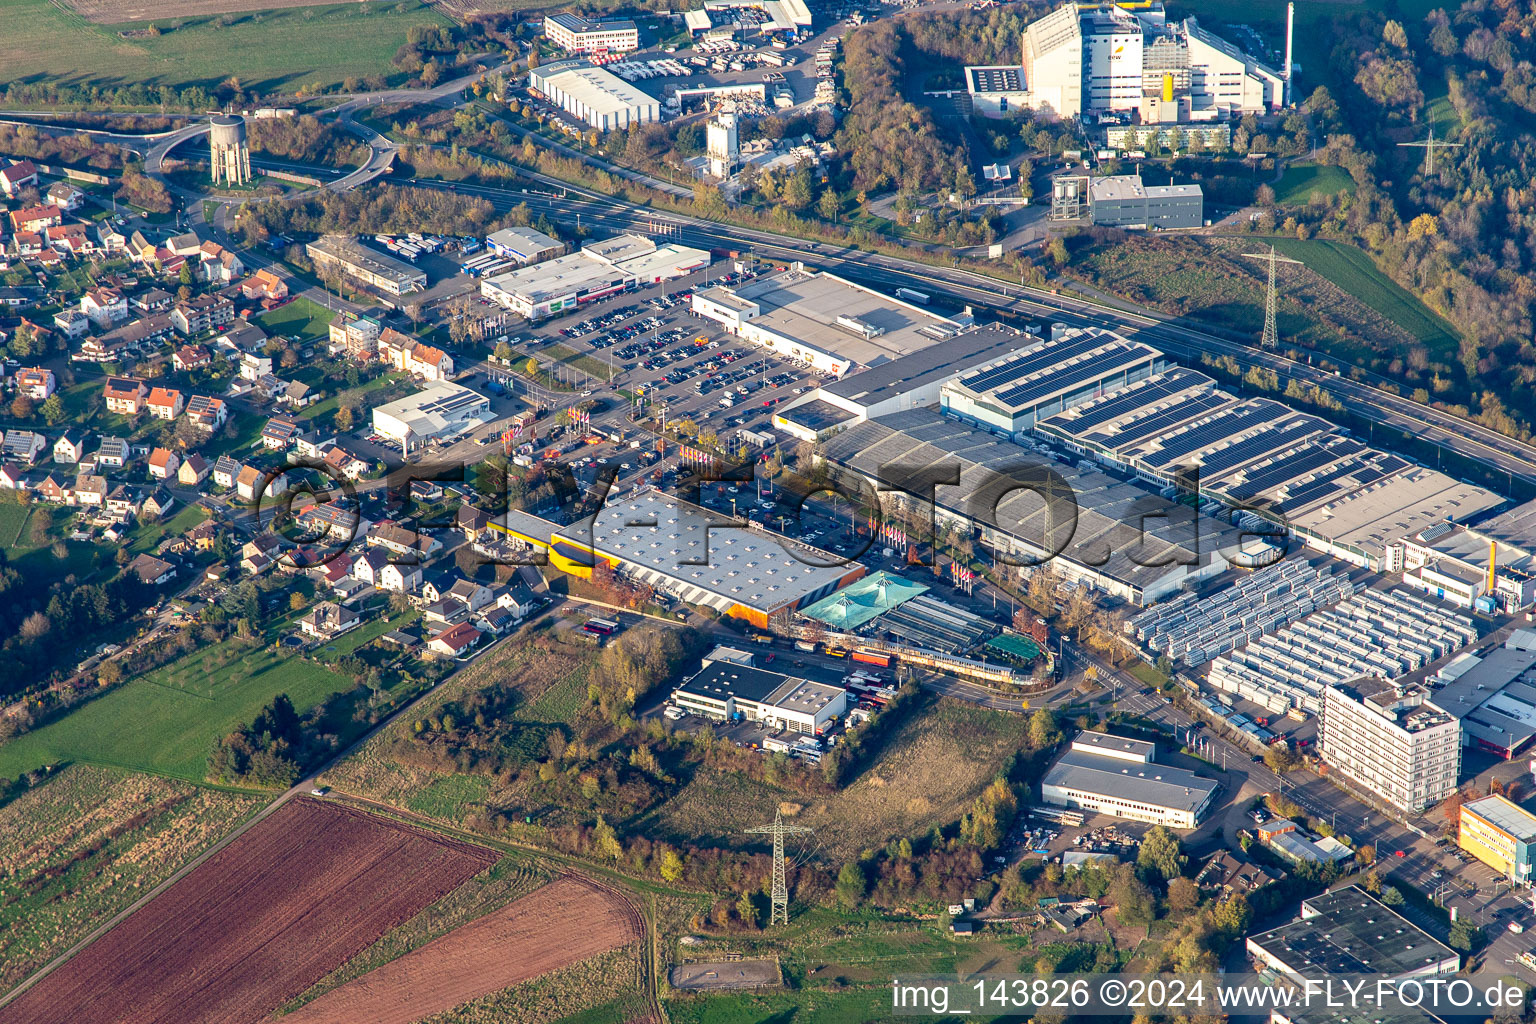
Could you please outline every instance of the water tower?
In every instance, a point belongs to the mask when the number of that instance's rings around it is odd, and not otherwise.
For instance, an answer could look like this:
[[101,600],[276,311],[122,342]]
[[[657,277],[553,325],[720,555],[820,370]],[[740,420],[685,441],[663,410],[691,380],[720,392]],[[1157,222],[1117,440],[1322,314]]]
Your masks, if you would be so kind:
[[251,181],[250,159],[244,117],[232,114],[218,114],[210,119],[209,139],[211,155],[211,174],[214,185],[224,184],[232,186],[246,184]]

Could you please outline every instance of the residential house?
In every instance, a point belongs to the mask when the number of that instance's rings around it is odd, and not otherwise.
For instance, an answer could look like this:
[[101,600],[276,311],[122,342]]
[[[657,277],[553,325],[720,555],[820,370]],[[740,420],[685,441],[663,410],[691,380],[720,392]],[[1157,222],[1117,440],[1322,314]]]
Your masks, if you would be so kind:
[[359,480],[371,470],[373,464],[339,445],[333,445],[324,450],[323,461],[347,480]]
[[275,418],[269,419],[260,436],[264,447],[269,450],[280,451],[285,451],[294,445],[294,439],[302,432],[294,420]]
[[279,403],[294,409],[300,409],[312,403],[316,398],[313,388],[301,381],[286,381],[280,395],[276,396]]
[[13,233],[41,233],[51,226],[61,224],[63,211],[52,205],[39,205],[12,211],[9,216]]
[[260,575],[271,569],[275,563],[274,559],[258,554],[243,555],[240,564],[241,570],[250,575]]
[[180,416],[185,407],[185,398],[180,390],[157,387],[151,389],[145,403],[149,412],[153,417],[164,420],[173,420]]
[[218,528],[214,520],[206,520],[189,529],[185,536],[195,550],[199,552],[210,552],[216,548],[219,534]]
[[325,450],[330,446],[335,444],[336,438],[334,431],[326,429],[312,429],[293,435],[293,451],[299,456],[310,459],[323,459]]
[[431,381],[444,380],[454,373],[453,359],[441,350],[423,343],[392,329],[387,329],[379,337],[377,349],[379,358],[397,369]]
[[425,620],[430,624],[445,625],[466,621],[469,617],[470,612],[466,605],[462,602],[453,598],[445,598],[425,605],[423,611]]
[[349,503],[347,499],[338,499],[331,502],[313,505],[301,512],[297,518],[297,525],[316,541],[327,540],[339,541],[348,544],[366,525],[355,510],[347,507]]
[[36,401],[42,401],[54,394],[57,384],[55,375],[51,369],[40,367],[20,368],[15,375],[15,385],[18,392]]
[[533,613],[543,602],[525,583],[518,579],[514,579],[496,592],[495,603],[498,607],[508,610],[518,619],[522,619]]
[[447,657],[459,657],[475,646],[480,640],[483,634],[467,623],[459,623],[440,633],[429,642],[428,649],[437,654]]
[[272,497],[280,494],[287,489],[288,482],[285,474],[277,470],[266,470],[249,464],[242,466],[235,478],[235,487],[238,497],[248,502],[257,500],[259,488],[261,496]]
[[198,254],[203,243],[194,232],[189,231],[182,234],[173,236],[166,239],[163,247],[175,256],[188,257]]
[[490,605],[480,611],[473,621],[474,625],[483,632],[499,635],[516,625],[517,616],[509,610],[496,605]]
[[125,484],[119,483],[112,487],[107,494],[104,507],[108,513],[121,521],[137,516],[142,506],[142,499],[136,489],[131,488]]
[[191,453],[181,462],[177,472],[177,482],[181,485],[187,487],[194,487],[202,483],[210,473],[212,467],[199,453]]
[[27,490],[27,478],[21,467],[14,463],[0,463],[0,489],[13,490]]
[[131,456],[130,447],[127,441],[122,438],[105,436],[100,439],[95,456],[95,462],[98,468],[107,468],[120,469],[126,466]]
[[330,639],[343,634],[360,625],[362,621],[359,615],[354,609],[328,601],[316,605],[299,620],[300,629],[303,634],[321,639]]
[[129,314],[128,301],[120,290],[110,287],[99,287],[87,291],[79,300],[80,311],[87,316],[96,327],[105,330],[116,324],[127,321]]
[[119,253],[126,252],[128,247],[127,236],[117,229],[110,220],[102,220],[95,225],[98,246],[109,253]]
[[265,376],[270,376],[273,362],[271,358],[263,353],[246,351],[242,354],[238,371],[240,378],[251,381],[256,381]]
[[71,356],[73,360],[100,362],[117,361],[152,348],[170,336],[173,330],[170,318],[167,314],[155,314],[115,328],[100,336],[86,339],[78,353]]
[[270,532],[264,532],[255,535],[242,546],[241,551],[242,558],[248,558],[254,556],[261,556],[271,561],[276,560],[281,554],[283,543],[281,538]]
[[461,530],[467,539],[471,541],[477,540],[488,528],[491,516],[474,506],[464,503],[459,506],[456,513],[456,527]]
[[72,486],[56,477],[50,473],[35,486],[34,490],[40,500],[56,503],[73,503],[73,490]]
[[397,555],[431,556],[443,547],[434,537],[411,530],[393,523],[385,522],[378,525],[368,534],[367,544],[383,546]]
[[451,587],[445,597],[457,600],[463,603],[471,613],[477,612],[484,607],[493,603],[493,594],[490,588],[478,582],[466,579],[459,579]]
[[45,195],[45,199],[53,205],[57,206],[66,212],[72,212],[78,209],[84,203],[85,195],[83,190],[67,182],[59,181],[50,186]]
[[21,160],[0,169],[0,190],[7,198],[15,199],[25,187],[38,185],[38,173],[36,167],[31,161]]
[[206,430],[213,431],[222,426],[228,420],[228,410],[225,402],[220,398],[203,395],[194,395],[187,401],[186,414],[195,424]]
[[216,346],[223,350],[236,353],[260,353],[266,344],[268,336],[264,330],[244,319],[235,319],[215,339]]
[[142,581],[155,585],[161,585],[175,577],[177,571],[175,566],[146,552],[139,555],[128,566],[126,571],[136,574]]
[[175,499],[163,488],[156,488],[143,502],[143,512],[146,516],[156,519],[162,519],[175,506]]
[[240,472],[242,467],[236,460],[227,455],[220,455],[213,465],[212,474],[215,485],[225,489],[234,488],[236,478]]
[[167,313],[172,307],[175,300],[171,294],[159,288],[152,288],[135,296],[130,301],[130,306],[133,311],[141,316],[157,313]]
[[211,364],[211,356],[207,348],[201,345],[184,344],[176,349],[173,355],[173,366],[178,371],[184,372],[194,369],[205,367]]
[[378,318],[343,310],[333,318],[329,327],[329,349],[331,353],[345,352],[351,357],[365,359],[373,357],[377,351],[383,327]]
[[1225,897],[1236,895],[1247,895],[1279,880],[1278,876],[1255,864],[1241,860],[1229,851],[1222,850],[1208,859],[1195,879],[1196,885],[1203,890],[1214,891]]
[[148,471],[151,478],[164,481],[175,478],[177,470],[180,464],[180,459],[175,453],[165,448],[157,447],[150,454],[148,461]]
[[132,377],[109,377],[104,387],[105,404],[109,412],[129,416],[139,414],[149,393],[149,388],[143,379]]
[[203,295],[177,304],[171,314],[173,326],[178,333],[184,336],[194,336],[207,331],[222,329],[234,319],[234,306],[231,300],[222,295]]
[[419,565],[388,562],[378,572],[376,586],[380,589],[393,592],[410,593],[420,586],[422,572]]
[[67,429],[53,445],[53,461],[62,464],[77,464],[84,455],[88,436],[82,428],[72,427]]
[[389,562],[389,556],[387,552],[378,548],[369,548],[356,556],[352,561],[350,571],[353,576],[373,586],[379,586],[380,574],[382,570]]
[[42,295],[42,287],[33,285],[24,286],[0,286],[0,306],[13,309],[34,305],[38,302]]
[[205,241],[199,247],[197,254],[199,258],[199,275],[205,281],[216,284],[229,284],[244,275],[245,271],[244,265],[237,254],[212,241]]
[[53,325],[71,340],[75,340],[87,334],[92,326],[92,320],[76,308],[65,308],[54,314],[53,319]]
[[282,299],[288,296],[287,284],[273,271],[260,268],[241,284],[242,295],[248,300],[267,299]]
[[65,253],[78,257],[93,254],[98,251],[99,245],[93,236],[89,225],[82,223],[69,223],[50,226],[43,231],[44,242],[47,247],[61,254]]
[[109,483],[105,477],[95,474],[80,474],[69,491],[71,503],[86,507],[104,507],[109,489]]
[[12,430],[5,432],[0,442],[0,458],[29,466],[36,465],[50,449],[46,438],[40,433],[24,430]]
[[431,502],[442,498],[444,492],[440,484],[432,480],[415,480],[410,483],[409,492],[411,499],[421,502]]

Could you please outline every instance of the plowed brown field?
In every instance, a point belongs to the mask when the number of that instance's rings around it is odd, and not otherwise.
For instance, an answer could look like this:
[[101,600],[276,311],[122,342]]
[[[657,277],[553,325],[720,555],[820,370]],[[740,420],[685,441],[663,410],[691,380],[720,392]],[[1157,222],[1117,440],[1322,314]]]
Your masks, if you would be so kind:
[[0,1024],[253,1024],[395,927],[496,860],[494,852],[331,803],[303,798],[289,802],[1,1010]]
[[639,939],[643,933],[638,913],[621,896],[578,876],[565,876],[488,915],[455,930],[391,962],[324,995],[278,1020],[287,1024],[407,1024]]

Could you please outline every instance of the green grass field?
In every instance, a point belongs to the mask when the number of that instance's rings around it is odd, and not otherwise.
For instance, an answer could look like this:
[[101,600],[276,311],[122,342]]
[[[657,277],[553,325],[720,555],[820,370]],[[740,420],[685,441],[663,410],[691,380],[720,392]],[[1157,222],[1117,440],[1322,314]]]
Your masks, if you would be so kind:
[[1303,261],[1310,269],[1404,329],[1427,347],[1433,360],[1454,362],[1460,345],[1454,330],[1416,297],[1385,275],[1364,251],[1352,245],[1331,241],[1276,238],[1272,242],[1282,254]]
[[294,337],[302,341],[310,341],[328,337],[330,323],[335,313],[306,298],[299,296],[287,304],[257,317],[254,322],[270,335],[281,335]]
[[269,648],[252,648],[227,640],[190,655],[128,683],[56,721],[0,746],[0,777],[12,777],[40,766],[80,761],[140,769],[196,781],[204,778],[207,754],[214,739],[245,724],[278,693],[287,693],[302,712],[334,692],[352,687],[350,681],[321,666],[281,655]]
[[1306,163],[1289,165],[1275,188],[1277,202],[1283,206],[1305,206],[1314,195],[1332,196],[1342,192],[1354,194],[1356,185],[1351,175],[1342,168]]
[[138,83],[179,88],[191,85],[211,86],[237,75],[245,88],[261,91],[338,83],[347,77],[391,72],[389,62],[412,26],[448,24],[448,20],[418,0],[296,8],[218,16],[196,16],[155,22],[161,36],[124,38],[118,34],[125,26],[95,25],[76,14],[63,0],[0,0],[0,68],[6,81],[21,81],[36,77],[66,82],[114,87]]

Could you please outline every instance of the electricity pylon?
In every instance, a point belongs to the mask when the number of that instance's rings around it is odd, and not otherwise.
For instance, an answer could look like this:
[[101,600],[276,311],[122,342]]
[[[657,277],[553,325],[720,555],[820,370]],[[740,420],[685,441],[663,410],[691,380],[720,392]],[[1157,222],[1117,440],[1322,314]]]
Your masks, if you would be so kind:
[[1397,144],[1402,147],[1424,148],[1426,153],[1425,175],[1434,175],[1435,149],[1461,148],[1462,144],[1439,141],[1435,137],[1433,125],[1428,128],[1428,134],[1425,140]]
[[1277,313],[1276,269],[1278,263],[1302,265],[1301,261],[1278,255],[1272,244],[1268,253],[1254,254],[1241,254],[1247,258],[1254,258],[1268,263],[1268,283],[1266,295],[1265,318],[1261,343],[1263,347],[1278,348]]
[[780,920],[787,925],[788,918],[788,899],[784,847],[784,836],[790,834],[809,834],[813,831],[808,827],[782,823],[782,811],[776,811],[774,824],[744,829],[745,833],[770,834],[773,838],[773,856],[770,925]]

